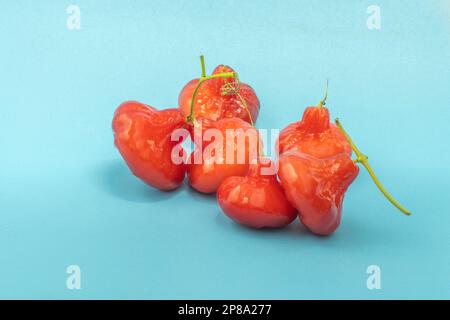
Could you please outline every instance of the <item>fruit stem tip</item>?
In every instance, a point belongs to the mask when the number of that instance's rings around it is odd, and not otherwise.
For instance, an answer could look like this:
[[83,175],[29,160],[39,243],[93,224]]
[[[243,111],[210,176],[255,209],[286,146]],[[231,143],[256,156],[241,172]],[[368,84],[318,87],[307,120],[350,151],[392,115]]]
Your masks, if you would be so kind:
[[324,106],[325,104],[326,106],[326,102],[328,95],[328,89],[329,83],[328,79],[326,80],[325,93],[324,98],[320,101],[318,107],[320,108]]

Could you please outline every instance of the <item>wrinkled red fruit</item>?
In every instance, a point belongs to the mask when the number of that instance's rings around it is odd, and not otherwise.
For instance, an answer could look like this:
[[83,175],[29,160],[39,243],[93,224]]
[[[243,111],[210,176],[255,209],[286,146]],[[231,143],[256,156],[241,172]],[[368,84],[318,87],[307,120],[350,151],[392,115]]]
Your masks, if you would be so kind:
[[[217,78],[208,80],[201,85],[196,95],[194,107],[194,112],[196,119],[206,119],[215,121],[226,118],[236,117],[250,123],[250,118],[248,113],[242,100],[244,100],[250,112],[253,122],[255,122],[258,116],[260,105],[259,101],[253,89],[248,85],[244,83],[239,83],[239,94],[229,94],[223,95],[223,86],[227,83],[235,83],[234,79]],[[188,82],[179,95],[179,108],[185,118],[190,114],[192,96],[199,79],[195,79]],[[220,65],[214,70],[213,74],[225,73],[234,71],[231,67]]]
[[333,233],[340,224],[342,212],[342,204],[345,192],[350,184],[357,176],[359,169],[351,159],[352,149],[350,144],[344,135],[336,125],[330,123],[329,112],[327,108],[323,107],[324,99],[318,106],[306,108],[301,121],[291,124],[281,132],[277,144],[280,153],[279,172],[279,177],[289,202],[298,210],[301,222],[314,233],[321,235],[327,235]]
[[243,225],[254,228],[278,228],[283,227],[291,223],[297,216],[297,212],[290,204],[287,200],[283,190],[276,177],[275,173],[268,175],[261,171],[261,167],[269,167],[271,163],[263,165],[259,163],[251,165],[248,174],[243,177],[232,176],[224,180],[217,191],[217,199],[221,208],[226,215],[235,221]]
[[320,159],[312,156],[295,151],[288,152],[280,156],[279,169],[279,176],[289,202],[299,211],[299,216],[302,223],[312,232],[321,235],[328,235],[334,232],[340,225],[344,195],[348,187],[358,175],[359,169],[349,156],[344,153],[333,157]]
[[[197,146],[190,158],[190,164],[188,167],[188,176],[190,185],[196,190],[203,193],[212,193],[216,192],[222,181],[231,176],[242,176],[246,174],[252,161],[257,159],[259,138],[258,131],[248,123],[238,118],[225,118],[218,121],[212,121],[204,129],[202,133],[203,143],[203,148],[201,149]],[[222,143],[218,143],[217,148],[205,138],[206,129],[215,129],[222,137]],[[235,130],[230,132],[236,133],[236,139],[227,139],[227,130]],[[227,161],[227,155],[231,149],[233,153],[230,157],[233,161]],[[239,140],[244,141],[244,145],[239,145]],[[244,156],[239,160],[239,154]],[[195,160],[200,159],[201,163]]]
[[177,146],[182,141],[171,141],[171,135],[174,130],[185,127],[185,120],[181,113],[176,109],[168,109],[159,111],[154,108],[138,102],[132,101],[128,101],[119,106],[115,113],[112,124],[115,140],[115,144],[124,159],[134,175],[141,179],[149,185],[162,190],[171,190],[177,188],[182,182],[185,176],[185,164],[175,164],[172,160],[171,155],[173,147]]

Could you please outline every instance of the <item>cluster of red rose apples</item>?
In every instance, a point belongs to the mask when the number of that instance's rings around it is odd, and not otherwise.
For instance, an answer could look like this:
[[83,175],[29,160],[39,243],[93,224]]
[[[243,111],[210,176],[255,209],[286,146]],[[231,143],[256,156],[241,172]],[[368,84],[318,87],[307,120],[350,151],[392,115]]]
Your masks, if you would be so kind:
[[[276,146],[279,155],[273,161],[263,155],[260,137],[255,125],[260,109],[260,103],[253,89],[240,81],[238,75],[231,67],[219,65],[210,76],[206,75],[204,60],[201,56],[202,77],[188,82],[179,95],[179,108],[158,110],[148,105],[133,101],[124,102],[115,112],[113,122],[115,144],[134,175],[153,187],[167,192],[179,187],[187,175],[190,186],[201,193],[216,194],[219,205],[225,214],[240,224],[255,228],[278,228],[286,226],[299,217],[303,225],[312,232],[319,235],[328,235],[334,232],[340,224],[344,194],[359,173],[358,162],[365,167],[379,188],[391,202],[405,214],[410,213],[394,200],[380,184],[367,161],[367,157],[358,150],[338,120],[334,123],[330,122],[329,111],[325,106],[326,96],[317,106],[307,107],[301,120],[290,124],[281,131]],[[194,150],[189,156],[181,145],[188,135],[194,142]],[[211,139],[210,130],[227,138],[230,131],[234,132],[231,139]],[[189,134],[173,135],[178,129]],[[243,157],[237,161],[239,151]],[[356,159],[351,158],[353,151],[356,155]]]

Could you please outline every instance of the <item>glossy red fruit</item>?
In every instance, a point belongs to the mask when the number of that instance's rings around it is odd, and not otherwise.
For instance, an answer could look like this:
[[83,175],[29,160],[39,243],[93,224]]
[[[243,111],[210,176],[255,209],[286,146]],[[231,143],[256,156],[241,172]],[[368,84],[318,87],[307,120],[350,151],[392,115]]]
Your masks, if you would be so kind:
[[[202,148],[198,145],[191,155],[188,170],[188,176],[190,185],[196,190],[203,193],[215,193],[222,181],[231,176],[242,176],[246,174],[252,161],[256,161],[258,153],[259,135],[257,130],[248,123],[238,118],[225,118],[218,121],[209,122],[208,126],[202,130],[202,138],[204,142]],[[214,134],[220,136],[221,140],[211,139],[217,142],[210,142],[208,136]],[[227,133],[233,135],[227,139]]]
[[352,152],[351,146],[339,128],[334,123],[330,123],[330,118],[328,108],[315,106],[306,108],[304,112],[302,120],[291,124],[282,130],[279,136],[277,145],[279,149],[279,154],[292,150],[298,151],[320,158],[326,158],[337,154],[344,153],[350,156]]
[[340,224],[342,212],[342,204],[345,192],[350,184],[356,177],[359,171],[358,167],[350,158],[352,151],[352,147],[342,131],[334,124],[330,123],[329,112],[324,106],[326,96],[318,106],[306,108],[301,121],[291,124],[281,132],[277,144],[280,152],[279,165],[279,177],[289,202],[298,210],[301,222],[314,233],[321,235],[327,235],[333,233]]
[[299,216],[302,223],[312,232],[319,235],[328,235],[334,232],[340,225],[344,195],[348,187],[358,175],[359,169],[347,154],[343,153],[325,158],[319,158],[297,151],[292,151],[284,153],[280,156],[279,165],[279,176],[288,200],[299,212]]
[[[251,121],[256,122],[258,116],[260,104],[255,92],[248,84],[242,83],[237,84],[236,79],[230,79],[219,78],[215,79],[211,79],[202,84],[199,89],[195,98],[194,109],[195,119],[206,119],[216,121],[221,119],[234,117],[239,118],[247,122],[251,123]],[[179,109],[186,118],[189,115],[191,110],[191,101],[194,91],[199,79],[195,79],[188,82],[179,95]],[[220,65],[214,70],[213,75],[222,73],[235,72],[232,68],[224,65]],[[232,93],[223,95],[225,84],[231,84],[239,88],[238,94]],[[249,107],[247,110],[245,104]],[[251,115],[250,120],[249,111]]]
[[182,141],[171,141],[171,134],[176,129],[180,129],[185,127],[185,120],[178,109],[168,109],[159,111],[154,108],[138,102],[132,101],[128,101],[119,106],[115,113],[112,124],[116,146],[134,175],[141,179],[149,185],[162,190],[171,190],[177,188],[182,182],[185,176],[186,167],[183,163],[177,164],[172,161],[172,149]]
[[251,165],[247,175],[243,177],[232,176],[224,180],[217,191],[217,199],[221,208],[226,215],[235,221],[243,225],[254,228],[278,228],[283,227],[291,223],[297,216],[297,211],[290,204],[287,200],[283,190],[277,179],[275,172],[268,174],[260,169],[269,167],[271,162],[262,165],[260,163]]

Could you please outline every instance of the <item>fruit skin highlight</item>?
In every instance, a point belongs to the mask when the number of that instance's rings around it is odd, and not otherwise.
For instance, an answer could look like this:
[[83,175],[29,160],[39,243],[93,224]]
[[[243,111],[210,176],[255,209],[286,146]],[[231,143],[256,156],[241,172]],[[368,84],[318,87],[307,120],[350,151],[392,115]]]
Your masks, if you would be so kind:
[[[186,166],[184,163],[176,164],[172,161],[172,149],[183,141],[172,141],[171,136],[172,132],[177,129],[186,128],[185,118],[178,109],[172,109],[158,110],[152,107],[136,101],[127,101],[120,105],[116,111],[112,123],[115,144],[133,174],[149,185],[155,188],[166,191],[173,190],[180,186],[184,179],[186,170]],[[184,155],[184,150],[181,149]]]
[[276,177],[276,173],[268,174],[262,174],[261,168],[272,166],[269,159],[263,166],[259,160],[257,164],[252,164],[247,174],[243,177],[233,176],[224,180],[217,191],[217,198],[219,205],[225,214],[233,220],[242,225],[253,228],[279,228],[289,225],[297,216],[297,211],[290,204],[287,200],[282,188]]

